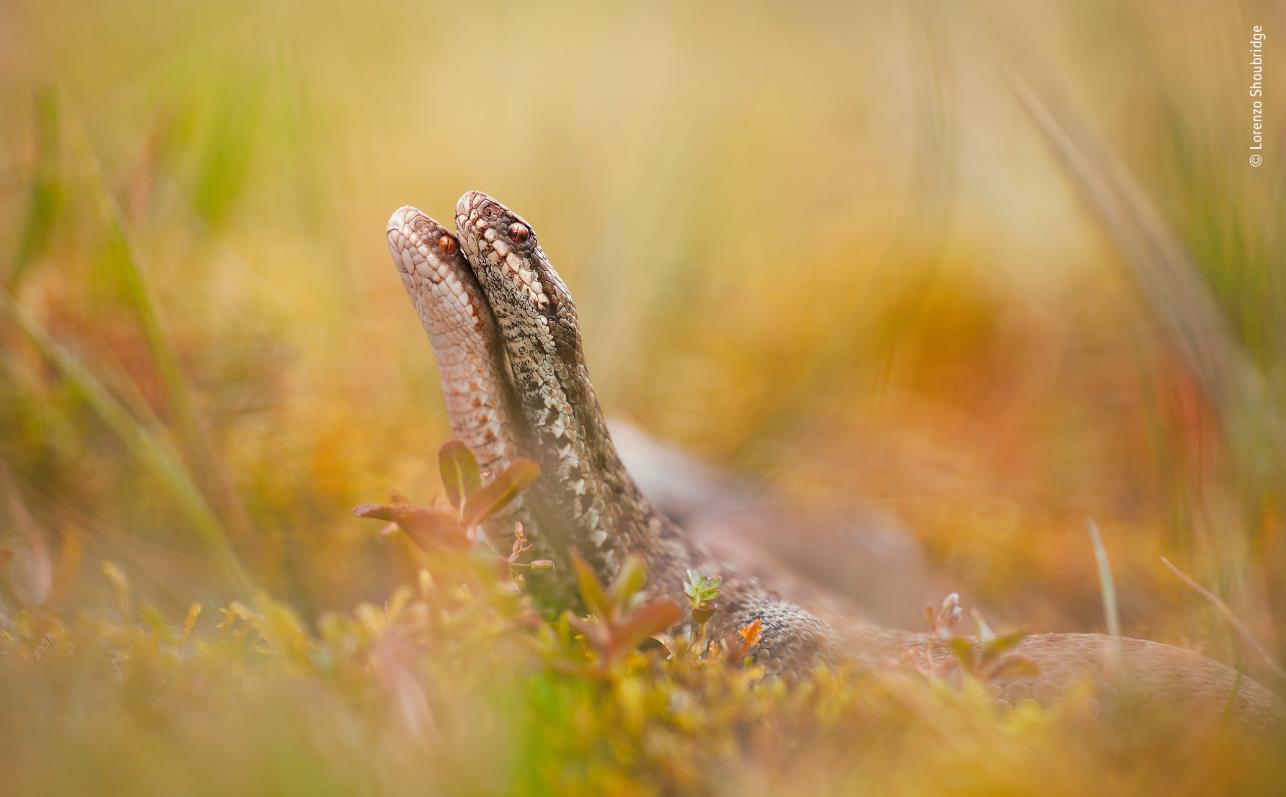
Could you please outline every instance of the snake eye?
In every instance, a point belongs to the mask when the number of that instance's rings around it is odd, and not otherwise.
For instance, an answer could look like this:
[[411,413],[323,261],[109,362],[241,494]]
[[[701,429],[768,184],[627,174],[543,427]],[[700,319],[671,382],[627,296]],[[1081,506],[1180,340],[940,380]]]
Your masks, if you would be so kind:
[[530,229],[524,224],[520,222],[514,222],[509,226],[508,231],[509,237],[516,242],[522,242],[526,240],[530,237],[531,233]]
[[457,249],[457,243],[455,239],[448,235],[443,235],[436,240],[439,251],[446,255],[453,255]]

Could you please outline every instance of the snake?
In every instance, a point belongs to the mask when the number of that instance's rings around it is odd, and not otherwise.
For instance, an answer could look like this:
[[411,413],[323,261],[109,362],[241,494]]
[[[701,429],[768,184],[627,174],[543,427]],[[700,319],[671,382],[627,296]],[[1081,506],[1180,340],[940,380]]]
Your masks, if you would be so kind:
[[[469,190],[455,204],[454,232],[414,206],[403,206],[393,213],[385,230],[390,254],[432,347],[452,433],[470,447],[484,470],[495,472],[522,455],[536,460],[542,473],[522,496],[521,522],[538,555],[555,562],[553,571],[532,582],[532,589],[555,606],[577,606],[572,555],[579,554],[605,583],[614,579],[629,555],[642,556],[648,575],[647,592],[682,601],[690,571],[723,579],[709,635],[720,640],[757,621],[761,632],[751,656],[768,674],[788,677],[848,661],[866,669],[892,663],[927,662],[934,667],[958,655],[941,635],[890,628],[838,611],[823,600],[806,608],[764,573],[750,574],[709,555],[651,503],[628,473],[614,445],[586,365],[580,327],[572,295],[549,260],[531,223],[489,194]],[[1153,641],[1095,633],[1046,633],[1024,636],[1009,652],[1036,665],[996,674],[987,685],[997,701],[1012,706],[1030,700],[1047,707],[1086,683],[1094,690],[1093,707],[1128,688],[1142,699],[1234,717],[1244,727],[1270,731],[1286,724],[1282,704],[1271,690],[1229,666],[1192,651]]]

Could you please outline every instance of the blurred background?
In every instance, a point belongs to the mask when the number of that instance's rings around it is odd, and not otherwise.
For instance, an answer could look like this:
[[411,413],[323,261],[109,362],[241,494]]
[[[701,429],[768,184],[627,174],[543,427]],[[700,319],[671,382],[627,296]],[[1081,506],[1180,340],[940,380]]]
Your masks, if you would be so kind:
[[[1115,574],[1124,631],[1242,661],[1245,649],[1211,607],[1161,566],[1162,555],[1217,593],[1271,650],[1284,654],[1286,443],[1286,58],[1272,57],[1286,14],[1273,2],[822,3],[790,10],[776,3],[618,4],[176,3],[4,2],[0,20],[0,531],[10,552],[6,605],[100,606],[114,590],[98,563],[111,561],[149,602],[179,616],[191,600],[224,600],[255,583],[312,621],[324,610],[380,598],[410,574],[404,555],[349,510],[396,489],[422,501],[434,495],[436,448],[449,437],[430,349],[389,261],[382,232],[388,215],[404,203],[446,220],[463,190],[485,189],[529,218],[578,302],[590,370],[607,412],[774,497],[781,540],[806,542],[824,516],[829,533],[863,534],[857,512],[877,514],[926,572],[873,615],[903,623],[951,588],[999,622],[1035,630],[1101,630],[1104,616],[1086,520],[1099,524]],[[1248,166],[1250,25],[1269,30],[1266,163]],[[840,559],[825,578],[840,589],[872,568]]]

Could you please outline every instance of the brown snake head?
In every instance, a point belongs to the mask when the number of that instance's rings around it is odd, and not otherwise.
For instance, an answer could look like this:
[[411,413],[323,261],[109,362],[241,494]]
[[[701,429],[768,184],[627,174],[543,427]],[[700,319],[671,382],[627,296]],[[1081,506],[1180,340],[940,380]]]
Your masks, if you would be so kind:
[[399,275],[435,351],[443,395],[454,434],[471,448],[483,469],[494,472],[508,464],[516,456],[516,434],[509,381],[490,309],[455,236],[442,225],[415,207],[405,206],[392,213],[386,229],[388,247]]

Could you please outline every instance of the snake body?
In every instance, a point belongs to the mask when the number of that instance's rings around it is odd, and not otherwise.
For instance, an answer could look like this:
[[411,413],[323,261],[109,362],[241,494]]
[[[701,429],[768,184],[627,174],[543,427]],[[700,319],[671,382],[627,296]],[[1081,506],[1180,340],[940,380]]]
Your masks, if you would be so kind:
[[[540,553],[557,564],[543,588],[553,601],[574,602],[570,557],[577,550],[605,581],[613,578],[627,554],[640,553],[648,564],[649,591],[681,600],[688,569],[724,578],[711,634],[722,639],[758,619],[763,634],[752,655],[771,673],[797,673],[820,663],[850,659],[871,666],[890,659],[941,662],[952,656],[945,643],[930,635],[885,628],[830,612],[824,620],[754,578],[711,558],[647,500],[624,467],[613,444],[585,364],[575,304],[541,246],[530,223],[487,194],[471,190],[460,199],[455,210],[456,235],[414,207],[396,210],[386,228],[390,252],[434,349],[453,431],[471,447],[485,467],[500,468],[519,453],[536,459],[543,473],[524,496],[525,524]],[[1048,705],[1074,684],[1129,681],[1148,697],[1181,705],[1223,710],[1257,728],[1275,727],[1282,719],[1282,709],[1271,691],[1207,657],[1165,644],[1093,634],[1041,634],[1025,638],[1011,651],[1035,661],[1040,673],[1000,676],[990,684],[998,699],[1014,704],[1029,698]]]

